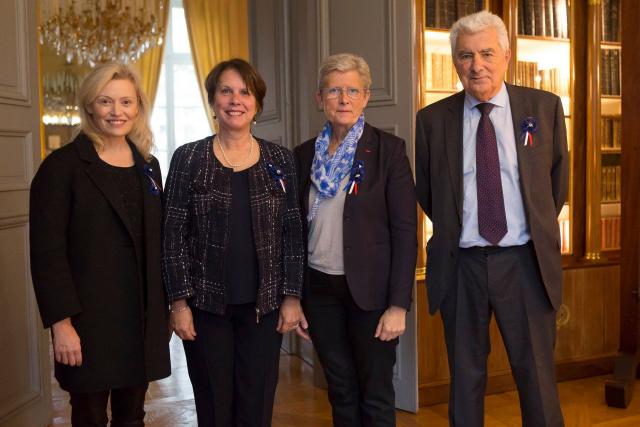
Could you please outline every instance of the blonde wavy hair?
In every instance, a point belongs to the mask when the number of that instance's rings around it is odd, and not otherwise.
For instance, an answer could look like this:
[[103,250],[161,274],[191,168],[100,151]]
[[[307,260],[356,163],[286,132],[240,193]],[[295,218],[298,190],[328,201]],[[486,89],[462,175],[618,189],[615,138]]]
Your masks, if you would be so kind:
[[98,127],[94,119],[90,108],[104,87],[112,80],[129,80],[133,85],[137,94],[138,112],[133,126],[127,137],[132,142],[143,157],[148,161],[152,158],[151,151],[153,147],[153,136],[149,125],[150,111],[149,102],[142,88],[140,78],[135,70],[131,66],[116,62],[109,62],[96,67],[85,77],[79,88],[78,100],[81,122],[75,131],[74,136],[83,131],[93,142],[98,152],[102,151],[104,146],[104,140],[102,136],[102,132]]

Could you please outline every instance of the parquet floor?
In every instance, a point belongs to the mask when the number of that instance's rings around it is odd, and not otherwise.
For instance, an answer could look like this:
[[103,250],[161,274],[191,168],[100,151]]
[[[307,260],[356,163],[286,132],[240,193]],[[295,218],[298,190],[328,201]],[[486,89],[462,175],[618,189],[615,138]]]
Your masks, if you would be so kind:
[[[280,375],[273,420],[273,427],[331,427],[330,409],[325,391],[312,386],[312,369],[297,357],[283,354],[281,358]],[[566,427],[640,427],[640,381],[635,384],[634,397],[629,408],[622,410],[607,407],[604,401],[604,382],[608,377],[595,377],[586,379],[561,383],[559,387]],[[146,423],[148,427],[193,427],[197,426],[193,398],[181,344],[175,337],[172,343],[172,359],[173,373],[171,377],[153,384],[149,389],[146,406]],[[486,397],[485,427],[520,426],[517,392],[507,392]],[[447,427],[447,404],[421,408],[418,415],[398,411],[398,427]],[[53,392],[54,417],[51,425],[57,427],[70,426],[69,418],[70,412],[67,394],[58,387],[54,379]]]

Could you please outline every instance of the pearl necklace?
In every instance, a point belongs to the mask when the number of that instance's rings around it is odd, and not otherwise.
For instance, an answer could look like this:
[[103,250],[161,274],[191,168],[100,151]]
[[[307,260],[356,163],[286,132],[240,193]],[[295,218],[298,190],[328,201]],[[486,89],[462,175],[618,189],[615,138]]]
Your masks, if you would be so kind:
[[249,162],[252,156],[253,146],[253,137],[251,137],[250,142],[250,147],[249,152],[246,158],[242,161],[240,163],[234,164],[229,161],[223,148],[223,147],[219,133],[216,137],[218,144],[219,148],[223,158],[227,165],[234,169],[238,168],[244,165]]

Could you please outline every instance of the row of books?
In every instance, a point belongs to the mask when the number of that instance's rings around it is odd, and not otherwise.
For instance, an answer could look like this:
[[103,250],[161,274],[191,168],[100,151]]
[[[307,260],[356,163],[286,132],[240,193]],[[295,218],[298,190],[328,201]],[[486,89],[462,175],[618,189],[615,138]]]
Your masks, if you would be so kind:
[[456,20],[466,15],[474,13],[483,9],[483,0],[426,0],[425,4],[426,24],[427,28],[436,28],[447,29],[451,27]]
[[602,39],[605,41],[612,41],[616,42],[620,41],[620,0],[603,0],[602,5]]
[[619,202],[621,199],[621,166],[601,166],[601,202]]
[[600,140],[602,150],[603,149],[617,149],[621,148],[622,131],[621,122],[620,118],[613,118],[607,117],[601,119]]
[[602,250],[614,250],[620,248],[621,218],[620,216],[613,216],[609,217],[601,217],[601,246]]
[[546,69],[538,69],[538,62],[518,61],[516,67],[516,81],[518,85],[530,87],[545,90],[556,94],[560,96],[569,96],[570,90],[570,83],[568,77],[562,73],[560,69],[556,68]]
[[620,83],[621,79],[620,70],[620,51],[616,49],[601,49],[601,72],[600,76],[601,92],[604,95],[620,95]]
[[518,7],[518,31],[520,35],[542,36],[560,38],[568,38],[569,18],[567,0],[519,0]]
[[427,88],[443,89],[450,90],[458,90],[457,85],[459,81],[457,73],[450,54],[429,53],[427,59],[428,63],[427,68]]

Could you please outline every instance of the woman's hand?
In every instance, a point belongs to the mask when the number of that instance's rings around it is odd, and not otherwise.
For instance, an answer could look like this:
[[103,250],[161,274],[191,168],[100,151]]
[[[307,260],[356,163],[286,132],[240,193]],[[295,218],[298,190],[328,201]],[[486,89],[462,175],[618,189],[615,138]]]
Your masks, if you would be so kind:
[[183,299],[174,301],[171,305],[170,314],[171,323],[173,330],[180,339],[192,341],[195,340],[196,334],[193,322],[192,312],[185,299]]
[[277,331],[282,334],[295,329],[297,335],[308,340],[309,336],[306,331],[308,328],[308,323],[301,307],[299,298],[292,296],[285,296],[280,307],[279,320],[278,318]]
[[382,341],[389,341],[398,337],[404,333],[405,329],[406,309],[398,306],[390,306],[385,311],[381,317],[377,326],[375,334],[375,337],[380,339]]
[[70,318],[66,318],[57,322],[52,325],[54,357],[57,362],[65,365],[74,366],[81,366],[82,362],[82,357],[80,339],[76,331],[71,322]]

